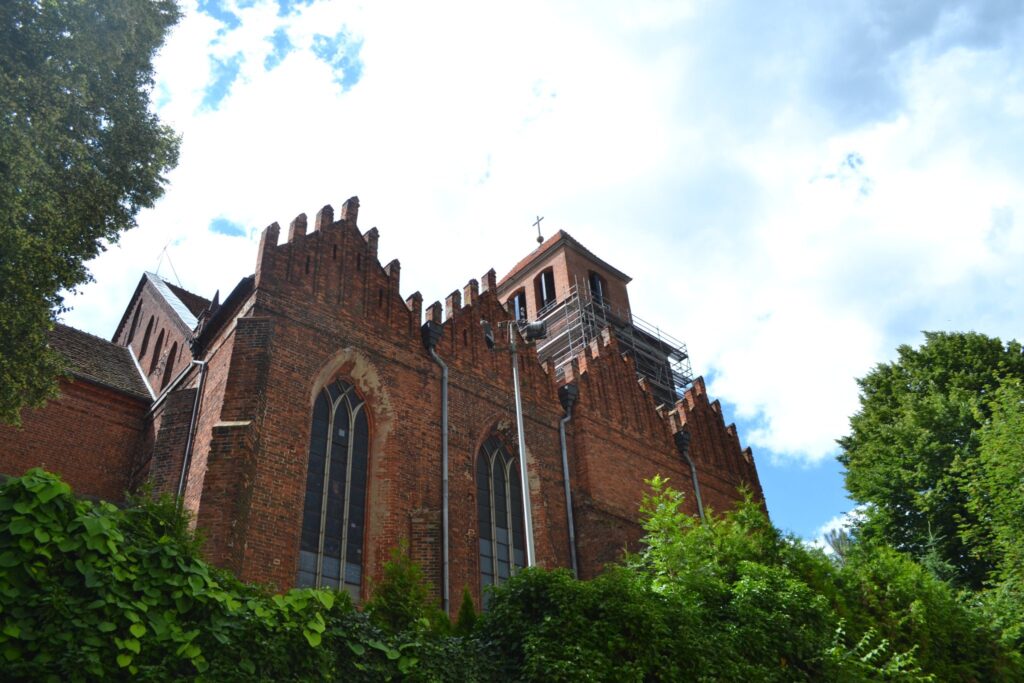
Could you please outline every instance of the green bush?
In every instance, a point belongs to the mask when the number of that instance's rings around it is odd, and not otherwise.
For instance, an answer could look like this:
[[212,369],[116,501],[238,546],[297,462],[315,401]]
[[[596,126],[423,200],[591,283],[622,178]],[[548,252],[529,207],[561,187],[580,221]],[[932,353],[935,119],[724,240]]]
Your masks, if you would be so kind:
[[37,469],[7,481],[0,489],[0,649],[5,680],[74,681],[105,679],[246,681],[255,680],[439,680],[448,675],[474,680],[479,649],[459,639],[404,638],[383,630],[353,607],[346,594],[327,590],[296,589],[282,595],[270,595],[204,563],[199,557],[196,540],[188,533],[188,522],[170,501],[139,501],[123,510],[108,504],[75,499],[66,483]]

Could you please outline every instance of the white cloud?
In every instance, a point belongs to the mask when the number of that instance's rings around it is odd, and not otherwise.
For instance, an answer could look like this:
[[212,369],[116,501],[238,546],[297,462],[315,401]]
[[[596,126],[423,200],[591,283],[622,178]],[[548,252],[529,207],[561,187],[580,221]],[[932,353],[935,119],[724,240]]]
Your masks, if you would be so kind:
[[[98,282],[73,299],[69,322],[103,334],[110,334],[142,269],[153,269],[165,244],[184,286],[205,295],[227,290],[253,269],[259,230],[359,194],[362,227],[380,227],[382,261],[403,260],[403,295],[419,289],[430,303],[491,268],[507,269],[533,246],[532,218],[543,214],[545,234],[562,227],[634,278],[630,298],[637,313],[688,342],[697,372],[715,371],[712,390],[757,426],[742,439],[787,461],[815,462],[831,454],[857,404],[855,378],[891,356],[899,343],[918,343],[920,329],[974,329],[1007,337],[1021,334],[1024,283],[1018,264],[1024,252],[1023,78],[1020,15],[996,16],[983,5],[902,11],[886,3],[855,3],[810,12],[804,7],[759,10],[728,4],[646,2],[630,6],[525,2],[498,9],[477,2],[448,5],[315,2],[281,18],[275,1],[230,6],[243,23],[233,32],[192,6],[159,57],[160,115],[183,135],[182,158],[163,201],[140,216],[140,227],[92,265]],[[315,34],[335,36],[343,27],[361,41],[362,79],[343,94],[330,67],[310,52]],[[212,61],[238,55],[242,58],[238,77],[215,111],[201,109]],[[274,32],[283,28],[294,48],[275,69],[264,68]],[[250,229],[248,239],[210,233],[209,224],[219,216]],[[857,170],[842,165],[851,152],[864,159]]]
[[850,531],[862,518],[866,506],[858,506],[847,512],[832,517],[818,528],[813,537],[805,542],[808,546],[820,549],[831,556],[834,552],[826,539],[826,534],[838,531]]

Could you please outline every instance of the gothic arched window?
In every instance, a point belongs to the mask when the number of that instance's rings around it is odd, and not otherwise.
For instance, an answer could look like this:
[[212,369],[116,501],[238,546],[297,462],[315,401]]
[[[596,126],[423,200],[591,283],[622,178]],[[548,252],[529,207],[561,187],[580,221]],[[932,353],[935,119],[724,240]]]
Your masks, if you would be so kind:
[[368,421],[364,404],[354,387],[342,380],[338,380],[321,390],[314,406],[308,460],[308,468],[300,546],[300,554],[297,586],[326,586],[347,591],[358,600],[362,583],[362,564],[368,452]]
[[526,567],[522,492],[517,462],[496,437],[491,436],[483,445],[477,461],[476,481],[479,528],[479,553],[481,584],[486,605],[488,598],[487,586],[503,583],[516,568]]

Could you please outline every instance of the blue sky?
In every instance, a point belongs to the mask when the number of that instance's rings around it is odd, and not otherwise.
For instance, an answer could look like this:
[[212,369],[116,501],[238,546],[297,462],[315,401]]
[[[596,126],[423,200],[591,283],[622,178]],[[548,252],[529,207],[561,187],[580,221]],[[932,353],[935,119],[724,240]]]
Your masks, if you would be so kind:
[[252,271],[260,229],[358,194],[362,228],[379,227],[381,262],[401,258],[403,296],[419,290],[430,303],[493,268],[503,273],[534,246],[533,217],[543,214],[546,233],[563,228],[630,276],[633,310],[688,343],[693,363],[755,454],[774,522],[809,539],[849,507],[834,447],[858,405],[855,378],[893,357],[899,343],[920,344],[922,330],[975,330],[1007,339],[1021,336],[1024,292],[1024,7],[1018,2],[896,2],[843,0],[828,3],[697,1],[454,3],[206,0],[182,3],[186,14],[158,58],[153,108],[183,136],[181,160],[160,203],[139,216],[139,227],[90,265],[96,280],[73,299],[67,322],[109,336],[142,270],[157,268],[164,246],[185,288],[210,296]]

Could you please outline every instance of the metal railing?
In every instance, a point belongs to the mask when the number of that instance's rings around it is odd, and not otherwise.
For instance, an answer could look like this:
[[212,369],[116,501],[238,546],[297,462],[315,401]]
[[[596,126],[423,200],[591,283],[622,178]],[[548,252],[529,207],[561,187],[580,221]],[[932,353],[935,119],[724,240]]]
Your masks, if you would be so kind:
[[622,313],[592,296],[588,289],[582,289],[577,281],[570,289],[568,296],[562,301],[550,304],[539,311],[538,319],[547,324],[547,338],[538,342],[537,353],[542,363],[550,360],[554,363],[557,379],[564,377],[565,367],[594,339],[598,338],[603,328],[610,328],[622,350],[633,358],[638,376],[645,379],[657,402],[672,405],[693,382],[691,364],[685,344],[664,332],[658,327],[644,321],[628,312]]

